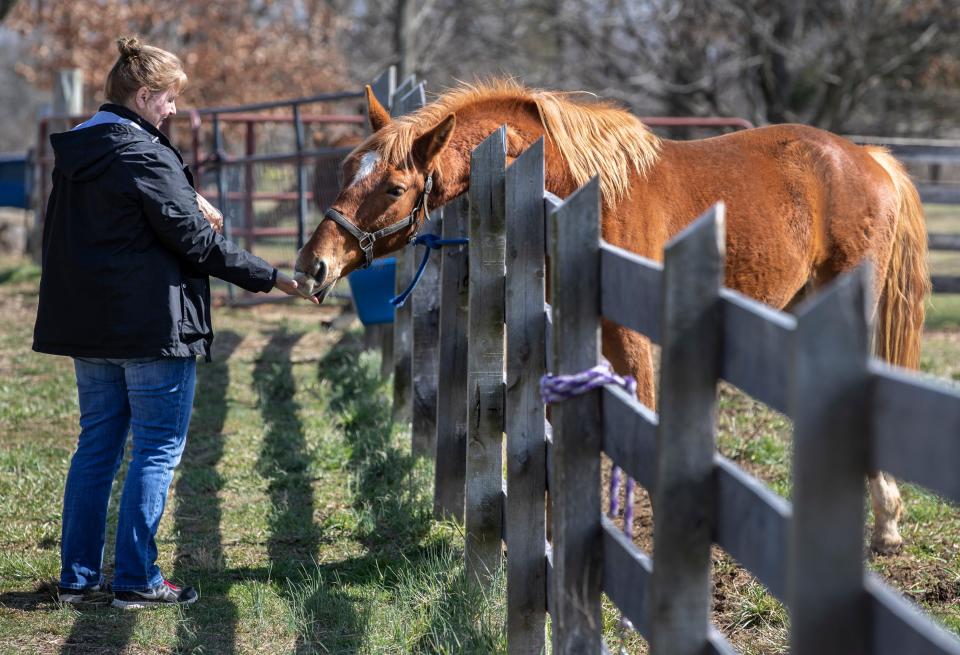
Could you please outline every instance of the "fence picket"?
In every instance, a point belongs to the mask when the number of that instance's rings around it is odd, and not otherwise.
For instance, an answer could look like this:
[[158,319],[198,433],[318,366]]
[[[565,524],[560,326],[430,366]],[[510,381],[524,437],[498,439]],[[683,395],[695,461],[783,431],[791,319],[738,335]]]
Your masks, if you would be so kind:
[[468,578],[486,582],[500,565],[502,526],[501,516],[502,480],[502,455],[504,420],[504,303],[505,241],[504,190],[506,149],[504,128],[499,128],[472,152],[471,163],[469,237],[470,241],[469,274],[468,403],[465,517],[467,534],[465,556]]
[[[439,346],[439,361],[442,365],[441,376],[437,391],[436,447],[434,502],[434,514],[438,519],[449,518],[462,522],[464,518],[464,497],[466,456],[467,390],[468,266],[468,247],[444,247],[442,254],[440,293]],[[444,209],[442,235],[444,239],[460,238],[467,234],[469,203],[468,196],[463,195],[450,202]]]
[[394,100],[394,95],[396,91],[396,79],[397,77],[396,66],[391,65],[384,70],[370,85],[375,96],[382,105],[388,109],[390,109]]
[[791,413],[794,423],[793,504],[788,571],[788,596],[791,613],[791,652],[795,655],[857,655],[867,652],[867,614],[863,565],[864,477],[867,473],[869,397],[868,358],[869,339],[866,313],[867,266],[836,280],[827,290],[798,307],[795,343],[793,347]]
[[[393,352],[394,375],[393,386],[393,420],[397,423],[405,423],[412,420],[413,395],[412,390],[412,351],[413,345],[412,308],[410,302],[395,310]],[[415,88],[412,75],[395,92],[391,106],[391,116],[401,116],[422,106],[424,98],[422,84]],[[415,269],[414,254],[410,248],[404,248],[396,254],[395,294],[402,292],[414,275]]]
[[656,557],[651,588],[650,649],[662,655],[700,655],[708,642],[711,561],[710,550],[714,512],[712,498],[716,392],[721,348],[719,299],[723,275],[724,206],[720,202],[669,243],[665,251],[659,428],[657,446],[657,469],[654,502],[654,552]]
[[[553,503],[553,605],[552,624],[555,655],[600,652],[602,642],[600,605],[603,565],[600,514],[601,391],[596,390],[552,405],[553,447],[553,481],[550,492]],[[600,192],[598,179],[594,178],[570,197],[551,216],[550,243],[553,326],[552,371],[558,375],[573,374],[595,366],[599,358],[600,276]]]
[[[413,340],[412,362],[412,455],[434,459],[436,448],[436,429],[437,407],[440,283],[440,254],[436,253],[429,257],[420,282],[406,302],[411,303]],[[425,224],[420,234],[434,234],[440,238],[442,231],[443,208],[434,211],[432,215],[433,220]],[[422,257],[421,248],[414,249],[415,259]]]
[[507,366],[505,406],[507,481],[510,502],[506,505],[507,563],[507,632],[509,653],[540,653],[545,644],[545,529],[544,500],[546,467],[545,462],[545,408],[539,396],[539,381],[546,367],[544,304],[545,293],[544,190],[544,146],[542,137],[517,158],[506,172],[506,255],[505,314],[507,330]]

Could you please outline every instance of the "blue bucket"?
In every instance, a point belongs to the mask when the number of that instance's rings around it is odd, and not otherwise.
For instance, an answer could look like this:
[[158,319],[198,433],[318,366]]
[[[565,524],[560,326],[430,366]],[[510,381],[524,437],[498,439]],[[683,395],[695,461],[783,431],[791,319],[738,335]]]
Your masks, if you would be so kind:
[[0,154],[0,207],[28,208],[27,178],[28,172],[26,155],[10,155]]
[[374,261],[369,268],[355,270],[347,276],[357,312],[361,321],[365,325],[388,323],[394,322],[394,308],[389,301],[394,295],[396,262],[395,258],[385,258]]

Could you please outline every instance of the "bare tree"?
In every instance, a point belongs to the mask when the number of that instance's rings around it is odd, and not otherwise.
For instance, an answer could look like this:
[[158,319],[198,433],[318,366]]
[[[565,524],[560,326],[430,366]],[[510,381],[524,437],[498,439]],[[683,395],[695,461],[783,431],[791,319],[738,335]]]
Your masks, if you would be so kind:
[[347,84],[345,61],[334,42],[343,19],[323,0],[274,3],[255,0],[224,0],[213,4],[199,0],[156,0],[150,4],[127,0],[101,0],[95,10],[83,3],[24,0],[8,16],[7,25],[21,33],[29,48],[28,56],[17,64],[16,71],[40,89],[48,87],[54,70],[76,66],[86,72],[91,105],[103,98],[98,86],[117,57],[115,42],[120,35],[140,34],[147,42],[170,50],[181,56],[191,80],[188,103],[200,106],[266,100],[344,88]]
[[[636,111],[678,115],[719,114],[744,116],[758,123],[798,121],[836,129],[921,129],[944,110],[942,98],[960,82],[960,53],[954,37],[960,27],[960,4],[954,0],[842,0],[831,3],[809,0],[487,0],[339,0],[355,9],[347,28],[351,68],[362,79],[384,65],[397,62],[429,79],[435,90],[455,80],[494,74],[514,75],[531,84],[590,91],[622,101]],[[907,127],[894,119],[904,112],[915,120]],[[406,16],[390,24],[384,16]]]
[[4,21],[3,20],[16,4],[17,4],[18,0],[0,0],[0,22]]

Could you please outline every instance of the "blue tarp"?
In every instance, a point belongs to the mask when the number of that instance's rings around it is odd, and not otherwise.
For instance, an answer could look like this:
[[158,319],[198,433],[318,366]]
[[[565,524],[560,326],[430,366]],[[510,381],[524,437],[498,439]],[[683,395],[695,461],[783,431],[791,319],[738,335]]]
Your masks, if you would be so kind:
[[28,199],[27,188],[27,158],[25,154],[0,155],[0,206],[26,208]]

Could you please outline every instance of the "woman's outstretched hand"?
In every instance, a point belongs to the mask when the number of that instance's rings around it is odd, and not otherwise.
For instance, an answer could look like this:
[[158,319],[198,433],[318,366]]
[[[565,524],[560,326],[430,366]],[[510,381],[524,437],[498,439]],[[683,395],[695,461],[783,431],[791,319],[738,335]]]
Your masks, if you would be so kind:
[[[303,296],[298,289],[298,282],[278,269],[276,278],[275,287],[289,295]],[[313,303],[319,305],[320,303],[316,296],[309,296],[308,299]]]

